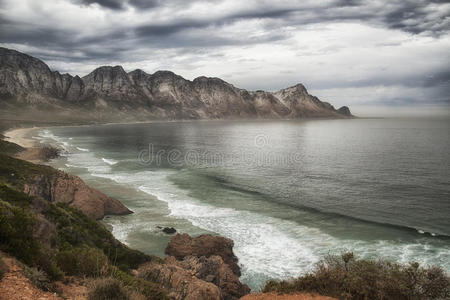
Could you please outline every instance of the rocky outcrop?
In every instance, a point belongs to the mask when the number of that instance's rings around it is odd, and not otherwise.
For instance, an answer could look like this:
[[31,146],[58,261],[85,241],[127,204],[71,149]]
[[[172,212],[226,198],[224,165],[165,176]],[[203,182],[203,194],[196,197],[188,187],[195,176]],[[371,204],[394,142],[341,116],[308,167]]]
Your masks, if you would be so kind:
[[28,179],[23,188],[25,193],[31,196],[38,196],[55,203],[61,202],[66,203],[80,210],[91,218],[100,219],[107,215],[123,215],[133,213],[118,200],[107,196],[101,192],[88,186],[79,177],[65,173],[61,171],[54,170],[54,172],[47,174],[40,174]]
[[222,299],[220,289],[215,285],[197,278],[190,272],[177,265],[177,263],[173,257],[167,260],[165,264],[149,263],[142,265],[137,271],[137,276],[157,283],[168,292],[168,296],[172,299],[177,300],[218,300]]
[[347,106],[343,106],[339,108],[338,111],[340,113],[345,116],[352,117],[352,115],[349,108]]
[[276,92],[252,91],[237,88],[218,78],[199,77],[191,81],[169,71],[160,71],[150,74],[138,69],[128,73],[120,66],[102,66],[82,78],[53,71],[41,60],[10,49],[0,48],[0,98],[3,106],[11,107],[28,105],[37,108],[52,108],[56,111],[66,111],[72,109],[81,109],[85,111],[96,111],[95,118],[102,118],[106,112],[119,112],[126,115],[142,115],[148,118],[173,119],[211,119],[234,118],[288,118],[321,117],[346,118],[352,116],[348,108],[336,110],[331,104],[324,102],[309,94],[304,86],[300,84]]
[[[166,254],[172,255],[166,261],[166,265],[173,266],[172,270],[179,268],[204,282],[211,283],[218,287],[220,291],[220,299],[229,300],[235,300],[249,293],[250,289],[247,285],[243,284],[239,281],[240,269],[237,263],[238,261],[232,250],[233,246],[233,241],[224,237],[208,235],[204,235],[194,238],[191,237],[187,234],[177,234],[170,241],[166,249]],[[152,268],[152,274],[158,274]],[[158,267],[159,270],[164,267]]]
[[166,254],[181,260],[189,256],[201,257],[202,256],[208,257],[213,256],[220,256],[223,260],[237,276],[241,276],[240,268],[238,265],[238,259],[233,252],[234,242],[230,239],[221,236],[203,235],[193,238],[186,234],[176,234],[170,241],[165,251]]
[[202,257],[191,256],[185,257],[179,264],[183,269],[188,270],[193,273],[194,276],[207,282],[210,282],[219,287],[223,299],[230,300],[238,299],[244,295],[250,293],[250,288],[246,285],[241,283],[238,276],[232,271],[229,265],[225,263],[221,257],[217,255],[214,255],[209,257],[201,256]]

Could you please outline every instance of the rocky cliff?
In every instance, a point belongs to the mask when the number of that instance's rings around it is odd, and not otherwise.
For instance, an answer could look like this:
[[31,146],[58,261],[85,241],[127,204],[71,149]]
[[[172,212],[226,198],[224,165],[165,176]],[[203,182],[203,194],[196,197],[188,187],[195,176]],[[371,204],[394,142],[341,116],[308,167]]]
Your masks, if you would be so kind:
[[50,175],[40,174],[32,177],[24,185],[24,193],[30,196],[38,196],[48,200],[53,203],[66,203],[78,209],[93,219],[101,219],[106,215],[123,215],[133,213],[118,200],[107,196],[101,192],[86,185],[82,179],[77,176],[72,175],[56,170]]
[[78,209],[93,219],[100,219],[107,215],[121,215],[133,213],[118,200],[107,196],[101,192],[86,185],[84,181],[80,178],[55,169],[48,166],[34,164],[2,154],[0,154],[0,182],[13,187],[29,196],[41,198],[53,204],[60,203],[64,203],[69,205]]
[[344,107],[337,110],[331,104],[324,102],[309,94],[304,86],[300,84],[276,92],[252,91],[237,88],[218,78],[199,77],[190,81],[169,71],[159,71],[151,75],[139,69],[127,73],[121,66],[102,66],[82,78],[53,71],[41,60],[14,50],[0,48],[0,104],[2,108],[28,107],[50,109],[57,111],[79,109],[98,112],[95,117],[100,118],[108,112],[115,112],[127,115],[140,115],[148,118],[171,119],[215,119],[238,118],[287,118],[320,117],[347,118],[352,116],[348,108]]
[[232,251],[233,241],[224,237],[208,235],[203,235],[194,238],[186,234],[178,234],[173,236],[166,249],[166,254],[170,255],[163,264],[152,262],[141,265],[137,272],[137,276],[149,280],[159,283],[167,291],[169,296],[173,299],[212,300],[236,300],[250,292],[250,288],[246,285],[241,283],[239,279],[240,273],[240,268],[237,263],[239,261]]

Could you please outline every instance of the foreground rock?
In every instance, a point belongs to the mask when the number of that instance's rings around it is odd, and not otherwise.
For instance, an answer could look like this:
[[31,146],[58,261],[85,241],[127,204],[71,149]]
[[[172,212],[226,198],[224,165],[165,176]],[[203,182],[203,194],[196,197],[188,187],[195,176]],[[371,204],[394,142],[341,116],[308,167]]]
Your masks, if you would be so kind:
[[118,200],[107,196],[101,192],[86,185],[82,179],[77,176],[71,175],[61,171],[54,170],[51,174],[37,174],[30,179],[24,185],[24,192],[31,196],[38,196],[56,203],[61,202],[66,203],[80,210],[91,218],[100,219],[107,215],[123,215],[133,213]]
[[[217,299],[208,297],[212,296],[209,284],[212,284],[219,289],[219,299],[232,300],[238,299],[250,292],[250,288],[239,281],[240,271],[237,258],[233,252],[233,241],[224,237],[208,235],[204,235],[194,238],[190,237],[188,234],[176,234],[170,241],[166,249],[166,254],[171,255],[167,258],[164,266],[147,265],[145,276],[156,280],[158,277],[163,283],[167,281],[167,276],[178,282],[180,277],[185,279],[185,285],[190,287],[193,283],[199,288],[205,289],[202,295],[209,295],[205,298],[195,298],[198,299]],[[176,287],[175,292],[176,297],[173,299],[181,299],[183,296]],[[187,280],[186,274],[191,275],[191,280]],[[198,280],[202,282],[201,286]]]
[[195,276],[207,282],[210,282],[219,287],[223,299],[228,300],[235,299],[239,299],[240,297],[249,293],[251,289],[246,285],[241,283],[238,276],[231,270],[230,266],[226,264],[220,256],[214,255],[209,257],[201,256],[202,257],[191,256],[187,256],[179,263],[185,270],[189,270]]
[[219,256],[223,259],[224,263],[228,265],[235,275],[239,276],[241,275],[240,268],[238,265],[238,259],[233,252],[234,242],[230,239],[224,237],[208,235],[204,235],[194,238],[191,237],[187,234],[176,234],[171,240],[166,248],[165,253],[181,260],[188,256],[194,256],[199,257],[203,256],[208,257],[215,255]]
[[165,264],[149,263],[145,264],[138,269],[137,276],[144,279],[159,283],[167,291],[170,298],[176,300],[218,300],[222,299],[220,289],[215,285],[209,282],[204,281],[196,277],[190,272],[184,269],[177,264],[176,260],[172,257],[167,260]]

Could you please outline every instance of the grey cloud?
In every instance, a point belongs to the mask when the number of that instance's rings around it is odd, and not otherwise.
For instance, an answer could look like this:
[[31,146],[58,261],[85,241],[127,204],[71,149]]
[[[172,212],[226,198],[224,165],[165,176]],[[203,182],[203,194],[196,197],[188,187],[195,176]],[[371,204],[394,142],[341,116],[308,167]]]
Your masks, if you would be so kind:
[[94,3],[109,9],[118,10],[123,9],[124,5],[124,1],[120,0],[73,0],[71,1],[75,1],[78,3],[86,5],[94,4]]
[[[303,24],[352,20],[364,23],[377,23],[388,28],[402,30],[410,33],[417,34],[426,32],[437,35],[450,29],[450,8],[445,5],[450,2],[443,0],[398,0],[385,2],[381,0],[337,0],[330,4],[324,5],[319,2],[313,5],[300,5],[294,1],[289,6],[273,4],[268,5],[263,2],[255,7],[236,12],[217,20],[198,20],[193,15],[191,19],[183,21],[185,28],[216,25],[223,23],[231,22],[241,19],[276,19],[282,21],[287,21],[285,18],[295,14],[295,18],[288,18],[289,22],[284,23]],[[162,7],[171,7],[174,11],[184,9],[196,3],[219,3],[219,0],[209,1],[201,1],[197,0],[191,1],[170,0],[166,1],[156,0],[130,0],[126,1],[114,0],[76,0],[86,4],[96,3],[109,9],[127,9],[127,4],[142,10],[155,9]],[[165,25],[153,25],[156,27],[161,26],[160,32],[164,33],[166,30],[170,32],[184,29],[174,24],[171,28],[169,23]]]
[[360,88],[364,87],[381,86],[401,86],[413,88],[440,88],[447,89],[450,98],[450,71],[443,68],[428,74],[413,73],[405,76],[404,74],[400,75],[392,75],[381,72],[376,76],[372,76],[369,78],[362,78],[358,80],[346,81],[337,79],[319,80],[314,83],[311,87],[315,89],[328,89],[341,88],[356,87]]

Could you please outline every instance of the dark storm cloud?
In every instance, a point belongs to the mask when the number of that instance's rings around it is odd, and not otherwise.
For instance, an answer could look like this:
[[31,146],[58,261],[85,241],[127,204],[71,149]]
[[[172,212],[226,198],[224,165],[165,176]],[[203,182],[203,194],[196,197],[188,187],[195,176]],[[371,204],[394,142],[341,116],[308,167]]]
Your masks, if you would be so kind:
[[386,11],[386,13],[381,19],[387,24],[389,28],[402,30],[416,34],[427,31],[434,33],[440,33],[450,29],[449,14],[450,12],[448,8],[443,8],[431,14],[430,7],[435,5],[444,4],[444,1],[403,1],[396,3],[395,7],[391,10]]
[[[237,11],[218,19],[210,20],[197,20],[194,15],[189,21],[184,21],[185,28],[215,25],[240,19],[276,19],[283,22],[286,16],[298,13],[295,18],[290,18],[290,21],[284,23],[303,24],[353,20],[362,22],[375,23],[392,29],[396,29],[416,34],[427,32],[431,34],[439,34],[450,29],[450,22],[449,18],[450,8],[446,5],[450,1],[442,0],[398,0],[394,1],[370,0],[337,0],[325,5],[319,3],[304,5],[293,0],[291,5],[268,4],[264,1],[252,7]],[[211,1],[151,0],[72,0],[87,5],[95,3],[109,9],[124,10],[131,6],[141,10],[149,10],[164,7],[169,7],[175,10],[181,10],[199,3],[218,4],[222,1],[216,0]],[[172,28],[168,25],[161,25],[161,32],[171,32],[184,29],[174,24]],[[301,12],[309,12],[302,16]]]
[[[220,40],[224,45],[241,44],[243,37],[239,34],[222,38],[209,34],[208,29],[219,29],[224,26],[240,21],[253,20],[265,20],[264,28],[269,31],[279,31],[276,35],[272,34],[272,38],[262,37],[261,42],[273,41],[289,37],[282,30],[286,27],[320,23],[350,21],[375,24],[416,34],[423,33],[438,35],[449,30],[450,22],[449,18],[450,8],[442,1],[427,1],[423,0],[411,1],[400,0],[387,2],[379,1],[337,0],[326,5],[314,4],[299,4],[295,1],[288,5],[271,4],[263,1],[252,6],[251,5],[216,16],[213,9],[211,19],[206,16],[198,17],[193,13],[180,19],[168,17],[166,21],[154,22],[150,20],[146,24],[129,27],[125,23],[123,28],[116,28],[108,32],[94,33],[92,38],[79,39],[71,32],[61,29],[57,24],[44,26],[40,24],[39,20],[29,20],[25,23],[20,22],[4,13],[0,14],[2,28],[0,30],[0,41],[4,43],[26,43],[38,46],[50,46],[54,45],[72,47],[75,43],[79,45],[106,44],[115,41],[123,41],[127,34],[135,35],[139,44],[129,46],[137,46],[146,45],[150,43],[164,47],[189,47],[201,44],[206,45],[208,39],[214,40],[213,46],[220,46]],[[175,1],[147,0],[69,0],[76,3],[90,5],[95,3],[108,10],[127,11],[131,6],[143,11],[156,11],[163,7],[169,8],[175,13],[186,9],[196,4],[219,4],[223,1]],[[187,39],[184,33],[205,30],[208,35],[203,37],[204,42],[200,43],[195,38]],[[0,0],[0,4],[5,0]]]
[[73,1],[81,4],[88,5],[93,4],[97,4],[103,7],[116,10],[119,10],[123,8],[125,1],[119,0],[71,0]]

